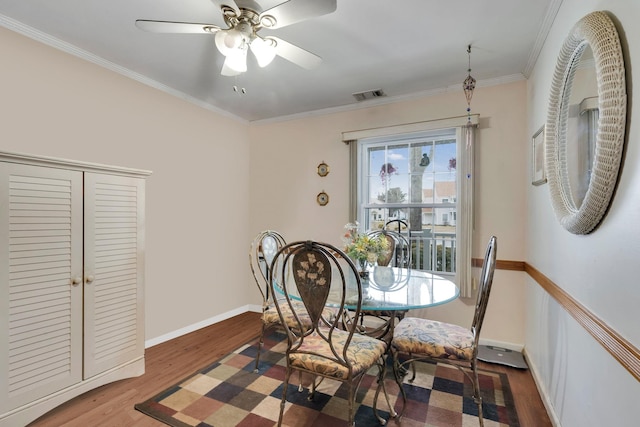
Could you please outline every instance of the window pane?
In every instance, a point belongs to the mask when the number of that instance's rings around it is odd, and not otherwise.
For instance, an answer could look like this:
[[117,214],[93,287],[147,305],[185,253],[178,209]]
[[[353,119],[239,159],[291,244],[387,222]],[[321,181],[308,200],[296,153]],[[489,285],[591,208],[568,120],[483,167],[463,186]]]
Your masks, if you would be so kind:
[[455,273],[456,205],[457,198],[456,189],[456,139],[453,131],[442,131],[428,135],[414,136],[402,139],[394,138],[361,141],[360,168],[362,175],[357,178],[363,184],[361,188],[359,218],[364,231],[387,227],[395,230],[399,229],[411,239],[413,267],[443,273]]
[[455,140],[440,140],[435,145],[435,151],[433,159],[434,167],[434,172],[448,172],[452,180],[455,180],[455,166],[456,160],[456,147]]
[[364,202],[368,204],[372,204],[387,203],[383,198],[383,200],[379,199],[379,194],[384,194],[383,189],[380,183],[380,178],[377,176],[369,176],[368,181],[368,185],[370,190],[368,192],[368,199]]

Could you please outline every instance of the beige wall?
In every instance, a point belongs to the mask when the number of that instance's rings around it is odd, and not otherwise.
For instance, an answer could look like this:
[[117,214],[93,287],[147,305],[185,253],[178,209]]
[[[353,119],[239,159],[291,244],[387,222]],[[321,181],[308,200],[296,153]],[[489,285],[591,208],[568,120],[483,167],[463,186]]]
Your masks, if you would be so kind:
[[[273,123],[253,123],[250,127],[251,153],[251,202],[250,227],[252,235],[265,228],[279,229],[289,241],[309,238],[328,242],[340,246],[345,225],[348,221],[349,193],[349,152],[341,137],[342,132],[464,115],[467,106],[462,90],[424,98],[356,110]],[[510,260],[524,260],[525,204],[524,195],[529,171],[525,162],[528,138],[526,128],[526,83],[521,81],[503,85],[476,89],[472,104],[473,111],[481,116],[477,146],[476,213],[474,239],[474,257],[482,257],[490,235],[498,236],[498,258]],[[524,344],[524,322],[523,305],[525,280],[524,273],[499,271],[495,275],[494,287],[482,336],[487,340],[518,345]],[[459,300],[440,307],[428,309],[415,314],[470,326],[475,301]],[[330,195],[330,203],[323,208],[316,204],[316,194],[323,190]],[[315,169],[322,160],[328,163],[331,171],[327,177],[320,178]]]
[[[0,70],[2,96],[3,138],[0,149],[152,170],[147,186],[146,341],[154,343],[237,312],[259,302],[246,266],[247,244],[258,230],[269,227],[282,230],[288,239],[313,238],[338,244],[348,217],[348,152],[340,137],[344,131],[464,115],[466,104],[461,91],[370,108],[273,123],[249,125],[200,108],[5,29],[0,29],[0,46],[6,60]],[[523,81],[499,86],[476,89],[472,106],[481,116],[477,172],[477,209],[474,256],[481,257],[490,234],[499,236],[499,258],[523,260],[523,190],[525,183],[524,147],[517,142],[525,138],[525,85]],[[498,271],[484,335],[487,339],[519,345],[524,342],[521,303],[523,296],[524,274]],[[471,301],[457,301],[444,307],[430,309],[425,315],[469,325],[472,311]],[[331,174],[322,180],[315,172],[317,164],[323,160],[331,166]],[[314,198],[323,189],[332,197],[328,206],[320,209]]]
[[147,221],[146,226],[146,338],[151,339],[245,306],[248,298],[248,287],[238,273],[246,271],[249,176],[249,148],[246,123],[228,119],[0,27],[0,50],[3,58],[0,70],[0,150],[19,152],[151,170],[153,174],[148,178],[146,198]]
[[[640,258],[640,154],[638,147],[640,136],[640,112],[633,106],[634,93],[630,90],[627,141],[623,168],[619,178],[619,184],[609,211],[598,229],[587,236],[576,236],[566,231],[555,218],[550,201],[548,185],[537,187],[527,186],[528,219],[526,260],[635,346],[640,349],[640,318],[637,313],[640,302],[637,265]],[[640,391],[640,383],[627,371],[543,290],[529,278],[527,285],[526,304],[527,313],[526,334],[526,348],[542,392],[558,424],[567,427],[638,426],[637,408]],[[632,82],[640,81],[640,68],[637,64],[640,53],[640,27],[636,24],[640,14],[640,2],[627,0],[564,0],[528,84],[528,130],[530,135],[544,123],[555,62],[563,42],[574,24],[585,15],[596,10],[604,10],[610,13],[621,35],[627,70],[628,91],[633,88]]]

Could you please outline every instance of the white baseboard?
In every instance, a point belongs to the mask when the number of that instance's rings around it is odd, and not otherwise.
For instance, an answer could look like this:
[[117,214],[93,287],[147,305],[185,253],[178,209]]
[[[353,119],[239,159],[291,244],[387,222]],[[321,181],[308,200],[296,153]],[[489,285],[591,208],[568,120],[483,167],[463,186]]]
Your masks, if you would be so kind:
[[258,305],[246,305],[210,318],[160,336],[145,341],[145,349],[170,340],[186,334],[192,332],[219,322],[248,311],[261,312],[261,307]]
[[554,427],[561,427],[561,423],[554,410],[554,408],[546,391],[546,390],[541,387],[542,383],[539,376],[538,371],[534,363],[532,363],[525,350],[523,353],[530,371],[532,375],[533,379],[551,422]]
[[[196,323],[179,329],[155,338],[150,339],[145,341],[145,349],[161,343],[219,322],[248,311],[260,313],[262,309],[261,305],[249,304]],[[524,346],[520,344],[499,341],[480,338],[479,343],[482,345],[488,345],[507,349],[520,352],[522,351]]]

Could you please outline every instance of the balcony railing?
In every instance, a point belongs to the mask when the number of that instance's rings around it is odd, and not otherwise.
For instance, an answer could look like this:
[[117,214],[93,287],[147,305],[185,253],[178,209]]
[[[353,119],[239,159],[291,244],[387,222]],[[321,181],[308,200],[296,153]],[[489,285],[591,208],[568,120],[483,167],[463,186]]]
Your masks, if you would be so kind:
[[456,258],[456,243],[455,236],[425,236],[415,235],[412,233],[409,237],[412,252],[411,256],[412,264],[412,268],[429,271],[440,274],[455,274]]

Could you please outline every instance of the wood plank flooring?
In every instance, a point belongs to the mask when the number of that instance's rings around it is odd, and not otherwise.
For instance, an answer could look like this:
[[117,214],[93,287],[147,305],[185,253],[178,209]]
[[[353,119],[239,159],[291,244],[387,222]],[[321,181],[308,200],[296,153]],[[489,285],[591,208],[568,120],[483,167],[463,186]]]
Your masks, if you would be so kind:
[[[257,336],[261,330],[259,314],[248,312],[194,332],[152,347],[146,350],[146,373],[142,376],[120,381],[106,385],[77,397],[46,414],[28,426],[33,427],[162,427],[166,425],[135,410],[133,405],[147,399],[177,382],[200,368],[204,367]],[[481,363],[481,367],[507,373],[513,393],[521,427],[552,427],[551,423],[541,400],[530,372],[498,365]]]

